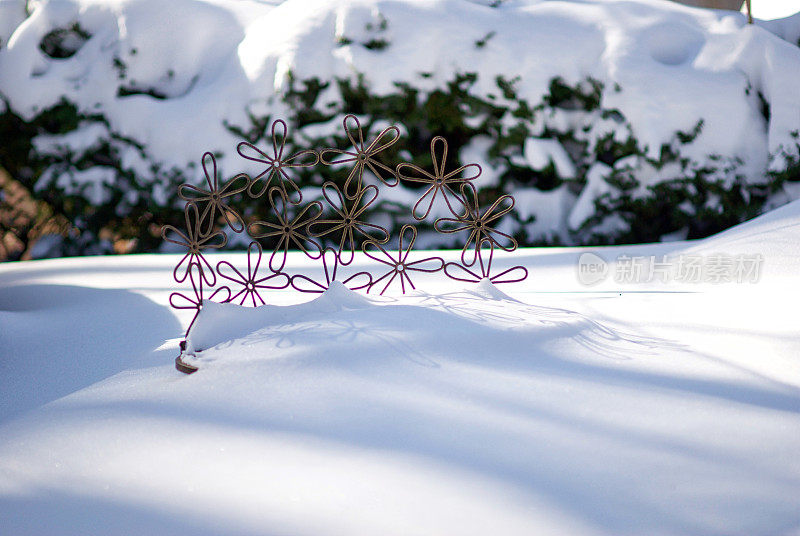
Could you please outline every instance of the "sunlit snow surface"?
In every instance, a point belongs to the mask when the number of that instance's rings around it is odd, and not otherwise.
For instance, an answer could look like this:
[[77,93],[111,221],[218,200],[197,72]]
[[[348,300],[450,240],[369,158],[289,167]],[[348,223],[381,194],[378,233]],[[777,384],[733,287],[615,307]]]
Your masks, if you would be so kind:
[[[284,291],[267,295],[273,305],[253,310],[231,305],[209,305],[189,337],[199,371],[189,377],[173,369],[178,341],[190,318],[166,307],[175,255],[68,259],[0,265],[0,534],[289,534],[296,535],[453,534],[763,534],[796,535],[800,529],[800,345],[797,316],[800,255],[800,204],[795,203],[705,241],[590,250],[604,259],[670,255],[763,254],[759,283],[615,283],[613,262],[605,281],[587,287],[577,279],[578,258],[588,249],[524,250],[497,260],[499,269],[514,260],[531,270],[527,282],[511,285],[463,284],[432,277],[416,279],[418,291],[407,296],[366,297],[338,285],[316,298]],[[291,258],[290,269],[309,265],[301,257]],[[233,262],[245,262],[242,254],[229,254]]]

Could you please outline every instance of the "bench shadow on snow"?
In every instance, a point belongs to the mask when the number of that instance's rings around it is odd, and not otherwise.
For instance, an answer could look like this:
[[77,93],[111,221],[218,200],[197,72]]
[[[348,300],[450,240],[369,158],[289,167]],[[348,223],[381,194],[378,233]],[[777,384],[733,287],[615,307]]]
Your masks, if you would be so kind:
[[0,423],[18,414],[65,396],[126,369],[137,366],[137,359],[152,351],[180,330],[180,325],[168,309],[139,294],[125,290],[88,288],[75,286],[41,284],[0,287],[0,377]]

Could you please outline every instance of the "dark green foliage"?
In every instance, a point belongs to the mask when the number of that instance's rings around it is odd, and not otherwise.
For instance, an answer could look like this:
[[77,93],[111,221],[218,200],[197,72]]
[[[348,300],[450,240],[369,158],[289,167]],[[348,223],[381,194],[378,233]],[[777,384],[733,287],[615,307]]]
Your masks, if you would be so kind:
[[382,50],[389,46],[389,42],[383,39],[371,39],[363,43],[363,46],[368,49],[373,51]]
[[492,31],[488,33],[485,36],[478,40],[476,40],[475,44],[476,48],[483,48],[487,45],[488,41],[496,35],[496,31]]
[[145,95],[160,100],[165,100],[168,96],[155,88],[138,88],[134,86],[120,86],[117,91],[117,97],[124,97],[136,95]]
[[[489,166],[497,182],[484,184],[478,195],[482,203],[522,188],[548,191],[563,187],[576,198],[584,192],[590,170],[599,163],[607,166],[605,193],[594,199],[595,210],[579,228],[543,236],[532,236],[528,231],[536,216],[523,218],[512,211],[506,228],[524,245],[598,244],[656,241],[668,233],[683,233],[691,239],[706,236],[758,214],[773,193],[788,181],[800,181],[800,159],[792,153],[785,154],[786,168],[770,174],[769,186],[750,186],[739,173],[740,161],[715,157],[701,165],[686,158],[683,151],[702,133],[702,120],[660,148],[656,159],[635,139],[630,124],[619,110],[603,108],[603,84],[590,78],[574,84],[555,77],[539,102],[527,102],[518,92],[519,78],[497,77],[493,96],[476,97],[477,73],[460,73],[436,90],[423,91],[408,83],[396,83],[392,92],[375,96],[364,78],[330,80],[289,78],[288,90],[280,97],[291,112],[285,119],[291,128],[285,154],[311,148],[352,149],[340,123],[328,123],[350,112],[358,116],[368,141],[389,124],[398,124],[404,131],[398,142],[377,157],[390,168],[407,161],[431,170],[430,140],[437,134],[448,139],[447,170],[472,162],[460,162],[463,149],[479,147],[483,166]],[[26,122],[7,109],[0,117],[0,137],[8,142],[0,145],[0,165],[71,225],[62,252],[106,251],[109,246],[100,237],[135,241],[134,251],[152,251],[161,245],[159,231],[162,224],[183,225],[182,203],[176,196],[177,185],[186,179],[180,170],[152,165],[146,177],[124,168],[120,155],[123,150],[136,150],[145,161],[151,161],[144,146],[110,131],[104,116],[81,113],[72,103],[62,102]],[[37,154],[31,141],[40,134],[66,134],[89,124],[104,125],[107,135],[82,154]],[[562,176],[552,160],[536,170],[524,157],[525,143],[532,138],[556,140],[564,150],[574,170],[573,176]],[[79,187],[58,180],[98,166],[113,170],[114,180],[107,187],[101,203],[94,203]],[[268,151],[271,147],[271,126],[276,117],[249,113],[247,124],[224,124],[231,133]],[[368,217],[389,228],[394,236],[404,223],[412,223],[410,208],[381,198]],[[327,180],[342,186],[348,170],[319,165],[312,169],[292,169],[294,179],[303,186],[320,186]],[[272,219],[268,201],[241,196],[233,200],[248,219]],[[422,235],[445,246],[456,246],[457,237],[437,235],[428,223],[418,224]],[[654,186],[642,187],[639,180],[644,170],[655,171],[660,178]],[[236,173],[236,155],[225,160],[227,178]],[[368,30],[377,36],[387,27],[379,20]],[[403,183],[402,188],[421,194],[423,185]],[[156,99],[164,96],[120,88],[121,94],[148,94]],[[125,78],[125,65],[121,60],[116,64],[121,80]],[[565,113],[571,121],[554,120]],[[211,148],[197,147],[198,160],[203,151]]]
[[561,77],[555,77],[550,83],[549,94],[544,96],[544,103],[550,107],[568,110],[577,110],[592,111],[599,107],[602,94],[603,86],[600,82],[591,78],[587,78],[586,84],[575,87],[570,87]]
[[[558,78],[552,80],[548,92],[539,103],[530,103],[519,97],[515,86],[519,80],[497,77],[499,99],[480,99],[470,91],[477,81],[476,73],[461,73],[439,90],[423,93],[408,84],[396,84],[396,93],[374,96],[362,79],[336,81],[342,101],[331,107],[317,106],[317,98],[327,85],[315,79],[293,84],[286,97],[294,112],[293,122],[300,127],[329,120],[338,115],[354,113],[365,119],[364,130],[376,134],[375,122],[402,124],[406,133],[398,143],[381,155],[385,164],[393,166],[411,156],[411,163],[430,169],[429,141],[438,134],[449,141],[448,169],[467,163],[459,161],[460,151],[478,136],[491,140],[486,156],[487,162],[500,172],[500,184],[481,189],[480,197],[483,201],[524,186],[546,191],[566,184],[577,196],[586,182],[586,172],[598,161],[613,169],[607,180],[614,193],[604,195],[596,201],[597,212],[567,238],[573,243],[608,243],[657,241],[665,234],[684,229],[690,238],[706,236],[757,214],[767,198],[762,188],[749,186],[735,174],[738,163],[717,161],[719,165],[698,167],[681,156],[681,147],[693,143],[702,130],[702,120],[687,132],[676,132],[674,142],[662,147],[659,160],[649,159],[634,137],[630,126],[619,111],[601,108],[603,85],[591,78],[573,86]],[[534,169],[520,159],[525,142],[534,132],[537,137],[557,140],[569,154],[576,171],[575,177],[560,177],[552,162],[541,169]],[[619,163],[631,160],[659,169],[671,165],[680,167],[673,176],[641,193],[636,176],[637,169]],[[585,123],[581,129],[560,130],[547,124],[546,117],[557,112],[584,113]],[[514,232],[523,244],[559,244],[563,237],[526,237],[524,227],[533,221],[517,219]],[[341,185],[346,174],[321,167],[303,177],[306,183],[318,185],[329,179]],[[308,140],[311,146],[348,148],[349,141],[341,134]],[[394,231],[408,221],[408,207],[387,207],[378,203],[379,210],[397,215]],[[610,132],[596,134],[593,130],[596,120],[603,120],[619,126]],[[621,228],[608,229],[603,222],[612,215],[627,224]],[[237,127],[235,133],[249,133],[256,129]],[[266,125],[265,118],[251,118],[255,124]],[[419,185],[405,184],[405,188],[420,189]]]
[[[709,157],[710,165],[700,166],[681,156],[680,146],[692,143],[701,132],[703,124],[702,119],[689,132],[675,132],[675,143],[662,146],[659,159],[649,159],[642,153],[638,153],[643,165],[659,170],[673,169],[672,174],[642,192],[634,174],[637,170],[625,167],[614,169],[606,181],[614,187],[611,193],[604,194],[596,202],[596,212],[583,226],[584,242],[594,244],[655,242],[666,234],[681,232],[689,239],[700,238],[716,233],[759,214],[768,197],[768,190],[762,186],[747,184],[744,177],[737,172],[742,163],[734,159],[725,159],[715,156]],[[626,224],[615,232],[598,233],[592,228],[602,228],[601,223],[611,215]]]
[[46,34],[39,43],[39,47],[42,52],[51,58],[56,59],[65,59],[71,57],[82,47],[84,43],[90,39],[91,35],[76,23],[66,28],[61,28],[55,29]]
[[[356,43],[367,49],[373,51],[380,51],[386,49],[390,44],[384,33],[388,28],[388,20],[382,14],[378,13],[375,22],[369,22],[365,24],[365,31],[372,36],[358,43]],[[340,35],[336,37],[336,42],[339,47],[348,46],[354,44],[354,40],[347,36]]]
[[[123,168],[119,155],[120,148],[127,147],[138,151],[146,158],[143,148],[134,142],[112,133],[100,140],[87,151],[77,154],[67,151],[57,154],[38,155],[32,143],[35,136],[64,134],[75,131],[83,125],[98,123],[108,127],[103,116],[80,113],[73,104],[63,101],[53,107],[41,112],[29,121],[25,121],[10,110],[8,106],[0,118],[0,135],[9,142],[0,145],[0,166],[50,208],[55,217],[62,218],[70,224],[62,245],[62,253],[75,255],[90,252],[111,252],[109,241],[101,241],[100,236],[110,236],[117,240],[134,240],[134,251],[151,251],[160,245],[159,227],[163,222],[181,223],[175,190],[184,177],[174,171],[164,171],[154,168],[152,177],[137,177],[131,170]],[[112,170],[115,181],[106,187],[103,203],[95,203],[81,189],[58,180],[98,166]],[[169,202],[166,206],[155,199],[152,185],[155,180],[165,184]]]
[[787,182],[800,182],[800,131],[790,132],[795,144],[794,151],[790,152],[784,149],[780,155],[785,162],[783,168],[777,171],[770,171],[768,174],[771,180],[770,182],[773,191],[777,190]]

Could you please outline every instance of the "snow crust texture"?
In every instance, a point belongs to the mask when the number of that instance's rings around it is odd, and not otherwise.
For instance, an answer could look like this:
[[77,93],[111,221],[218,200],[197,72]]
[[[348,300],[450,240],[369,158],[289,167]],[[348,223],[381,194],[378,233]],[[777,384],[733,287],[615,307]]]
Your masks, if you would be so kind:
[[[173,254],[25,262],[0,266],[0,505],[3,532],[11,534],[355,534],[790,535],[800,530],[800,366],[796,315],[800,203],[795,203],[703,241],[596,249],[522,250],[495,262],[523,263],[531,273],[524,282],[499,288],[485,282],[466,287],[436,278],[420,280],[415,295],[379,297],[357,294],[336,283],[315,300],[280,290],[269,295],[271,305],[253,309],[227,304],[206,304],[190,333],[188,359],[200,369],[188,377],[173,369],[179,337],[192,314],[174,316],[167,303]],[[725,254],[763,254],[764,269],[758,281],[742,283],[581,283],[577,266],[586,253],[605,258]],[[241,263],[241,253],[223,257]]]

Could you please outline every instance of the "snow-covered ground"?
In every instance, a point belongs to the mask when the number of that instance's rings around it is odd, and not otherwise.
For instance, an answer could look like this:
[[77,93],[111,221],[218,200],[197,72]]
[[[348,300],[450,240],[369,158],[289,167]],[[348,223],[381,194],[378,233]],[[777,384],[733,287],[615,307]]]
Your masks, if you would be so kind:
[[[419,292],[408,296],[368,297],[336,285],[315,300],[284,290],[267,295],[276,306],[248,309],[222,304],[205,308],[191,334],[199,371],[187,377],[172,367],[179,339],[190,318],[167,308],[174,255],[65,259],[0,265],[0,532],[4,534],[290,534],[295,535],[484,534],[683,534],[800,535],[800,343],[796,310],[800,264],[800,203],[794,203],[704,241],[594,249],[521,250],[497,263],[522,262],[531,272],[526,282],[504,286],[460,284],[434,276],[415,279]],[[232,262],[243,263],[243,254],[229,254]],[[306,262],[294,257],[290,269]]]
[[[752,7],[752,13],[754,17],[765,20],[769,20],[781,18],[789,16],[797,12],[797,4],[792,0],[761,0],[754,3]],[[742,12],[746,13],[746,5],[742,4]]]

